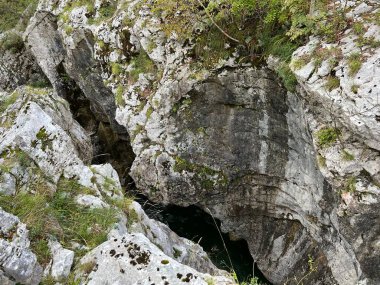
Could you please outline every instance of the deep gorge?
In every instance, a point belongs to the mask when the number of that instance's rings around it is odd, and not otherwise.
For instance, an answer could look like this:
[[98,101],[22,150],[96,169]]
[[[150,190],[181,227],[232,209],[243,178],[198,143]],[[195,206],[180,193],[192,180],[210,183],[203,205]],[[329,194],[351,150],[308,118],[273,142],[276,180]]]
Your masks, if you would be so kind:
[[[263,284],[377,285],[380,281],[380,222],[379,217],[380,139],[380,83],[378,2],[373,0],[344,2],[286,1],[256,2],[256,8],[245,1],[225,0],[223,5],[216,1],[191,3],[155,0],[120,0],[78,1],[40,0],[33,17],[30,10],[15,28],[0,33],[0,284],[25,284],[144,284],[258,285]],[[23,7],[17,2],[17,11]]]

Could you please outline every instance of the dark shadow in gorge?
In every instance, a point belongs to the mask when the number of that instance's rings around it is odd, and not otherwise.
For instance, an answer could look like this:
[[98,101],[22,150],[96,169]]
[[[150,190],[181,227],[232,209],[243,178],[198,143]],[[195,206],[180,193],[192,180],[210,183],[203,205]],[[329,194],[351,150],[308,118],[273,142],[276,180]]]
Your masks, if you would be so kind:
[[[137,195],[137,201],[141,203],[148,216],[166,224],[175,232],[180,236],[191,240],[200,244],[217,267],[229,271],[234,270],[237,274],[239,281],[246,281],[252,278],[254,262],[250,254],[246,241],[242,240],[236,241],[232,241],[227,234],[222,234],[223,238],[222,240],[218,231],[220,227],[220,222],[215,220],[208,214],[195,206],[186,207],[186,208],[172,205],[165,207],[149,202],[145,196]],[[135,157],[128,138],[121,137],[113,130],[108,122],[99,120],[91,109],[91,104],[77,85],[65,72],[63,66],[59,65],[57,70],[63,82],[61,91],[64,98],[68,101],[74,117],[87,132],[91,137],[94,151],[92,161],[86,162],[93,164],[111,163],[118,173],[122,184],[129,192],[136,192],[135,186],[133,181],[129,174],[130,168]],[[270,284],[255,265],[254,273],[261,281]],[[226,244],[227,252],[223,244],[223,241]],[[231,263],[229,260],[230,255]]]
[[[207,253],[215,265],[219,268],[229,271],[235,270],[235,271],[240,282],[249,280],[252,276],[253,272],[253,266],[254,262],[248,248],[248,246],[245,240],[232,241],[227,234],[222,233],[223,240],[221,238],[218,229],[220,229],[220,221],[212,219],[212,216],[195,206],[183,207],[171,205],[167,206],[163,206],[150,202],[143,196],[138,196],[137,200],[143,207],[149,217],[160,221],[166,224],[176,233],[181,236],[200,244]],[[254,274],[262,282],[270,284],[255,264]],[[223,245],[223,241],[226,245],[227,251]],[[230,256],[231,262],[228,260]]]
[[90,100],[85,96],[79,87],[65,72],[62,64],[60,64],[57,70],[60,75],[61,80],[65,83],[61,86],[61,92],[63,96],[69,103],[71,111],[75,119],[86,131],[90,135],[93,147],[93,156],[92,161],[84,162],[90,164],[99,164],[110,163],[117,172],[120,178],[120,181],[123,186],[133,184],[133,180],[129,175],[130,168],[135,158],[129,139],[126,135],[121,136],[113,130],[109,122],[99,120],[93,113]]

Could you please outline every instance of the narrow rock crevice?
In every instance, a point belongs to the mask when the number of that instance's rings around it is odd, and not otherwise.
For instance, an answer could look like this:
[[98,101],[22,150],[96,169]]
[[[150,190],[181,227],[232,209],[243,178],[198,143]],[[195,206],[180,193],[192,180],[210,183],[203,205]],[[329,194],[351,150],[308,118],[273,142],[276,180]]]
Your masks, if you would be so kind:
[[110,163],[119,175],[121,184],[124,186],[133,184],[133,179],[128,175],[135,156],[133,152],[128,138],[123,135],[120,135],[114,130],[109,122],[99,120],[94,112],[92,108],[91,102],[83,93],[75,81],[70,78],[65,72],[63,65],[61,64],[56,68],[65,83],[61,91],[65,94],[65,98],[69,103],[72,114],[75,119],[87,132],[90,135],[93,147],[93,152],[92,161],[88,161],[89,164],[97,164]]

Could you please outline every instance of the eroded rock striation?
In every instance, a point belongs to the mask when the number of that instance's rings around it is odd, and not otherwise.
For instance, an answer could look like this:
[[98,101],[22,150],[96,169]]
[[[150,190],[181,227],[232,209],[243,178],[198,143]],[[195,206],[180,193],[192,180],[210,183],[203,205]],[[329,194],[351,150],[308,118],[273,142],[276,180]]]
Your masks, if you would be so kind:
[[[100,121],[109,122],[118,133],[128,132],[135,157],[130,173],[138,189],[155,202],[185,206],[196,205],[220,220],[223,230],[236,239],[245,239],[248,243],[251,254],[266,277],[274,284],[303,281],[315,284],[379,284],[380,247],[379,195],[380,168],[379,141],[379,48],[370,44],[370,40],[357,42],[348,29],[340,42],[333,44],[314,38],[294,53],[291,66],[300,84],[295,93],[286,91],[273,71],[264,66],[254,67],[249,64],[239,64],[239,53],[205,68],[194,56],[194,43],[173,35],[169,36],[159,27],[160,19],[150,9],[149,2],[141,1],[113,2],[97,0],[92,11],[85,5],[70,5],[65,1],[42,1],[24,36],[39,65],[59,95],[66,96],[66,80],[72,80],[91,102],[92,109]],[[181,278],[165,271],[169,264],[178,265],[171,257],[199,271],[218,274],[210,264],[194,263],[186,256],[174,256],[172,240],[176,240],[167,228],[159,226],[161,234],[148,232],[156,222],[148,221],[137,226],[132,234],[122,226],[110,236],[108,241],[88,254],[81,262],[87,265],[75,271],[95,283],[111,277],[114,282],[127,282],[126,275],[133,275],[137,282],[157,266],[172,281],[188,277],[194,284],[198,284],[193,270],[175,271]],[[370,13],[378,13],[375,0],[365,4],[350,0],[350,17],[363,22]],[[105,207],[107,200],[102,198],[107,189],[100,187],[96,197],[79,196],[77,202],[91,207]],[[368,29],[364,37],[377,40],[380,28],[374,23],[364,23]],[[330,56],[340,55],[335,61],[325,57],[320,63],[312,57],[313,51],[321,49]],[[349,62],[356,59],[358,51],[363,52],[361,68],[354,75]],[[92,172],[86,176],[81,169],[80,184],[95,188]],[[31,147],[46,148],[46,144],[25,140],[19,145],[27,150]],[[125,265],[136,263],[128,272],[117,268],[119,261]],[[102,275],[108,262],[117,274]],[[150,256],[166,260],[145,265]],[[101,12],[105,6],[113,12],[106,17]],[[19,119],[13,128],[19,130],[25,120]],[[165,245],[162,252],[148,241]],[[147,220],[135,204],[140,221]],[[268,67],[276,66],[275,60],[268,60]],[[161,276],[148,276],[153,283]],[[64,175],[68,176],[65,162],[62,167]],[[87,143],[75,149],[89,149]],[[40,168],[49,166],[41,162]],[[34,148],[30,155],[39,152]]]

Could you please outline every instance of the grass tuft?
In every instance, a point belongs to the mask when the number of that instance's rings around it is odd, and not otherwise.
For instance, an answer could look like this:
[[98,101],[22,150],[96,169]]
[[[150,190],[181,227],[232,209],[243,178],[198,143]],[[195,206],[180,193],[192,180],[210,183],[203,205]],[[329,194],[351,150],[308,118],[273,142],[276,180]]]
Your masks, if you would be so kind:
[[318,141],[318,145],[323,148],[323,147],[327,147],[333,144],[339,137],[341,133],[339,129],[329,127],[320,130],[316,133]]

